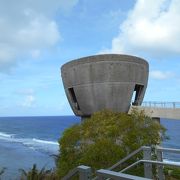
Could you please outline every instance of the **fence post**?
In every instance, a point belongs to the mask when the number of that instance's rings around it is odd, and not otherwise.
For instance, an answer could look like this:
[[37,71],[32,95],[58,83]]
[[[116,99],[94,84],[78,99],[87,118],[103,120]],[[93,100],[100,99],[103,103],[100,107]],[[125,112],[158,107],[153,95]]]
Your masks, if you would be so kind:
[[91,178],[91,168],[87,166],[81,165],[82,166],[78,166],[79,174],[79,180],[90,180]]
[[[158,167],[157,171],[158,169],[158,176],[159,180],[164,180],[165,178],[164,177],[163,170],[163,166],[161,165],[156,166]],[[158,150],[158,146],[156,150],[157,156],[157,160],[162,162],[163,161],[162,152],[159,148]]]
[[173,109],[177,108],[176,107],[176,105],[174,101],[173,103]]
[[[145,178],[149,178],[152,179],[152,164],[148,163],[144,163],[144,174]],[[151,160],[151,147],[148,147],[144,146],[143,149],[143,159],[146,160]]]

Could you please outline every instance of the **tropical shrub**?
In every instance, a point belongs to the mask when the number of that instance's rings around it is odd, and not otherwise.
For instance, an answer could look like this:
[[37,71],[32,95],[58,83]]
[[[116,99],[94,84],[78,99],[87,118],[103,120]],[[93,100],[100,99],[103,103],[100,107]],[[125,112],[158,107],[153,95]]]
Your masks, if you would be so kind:
[[84,121],[80,124],[77,124],[65,130],[60,140],[59,139],[60,152],[57,164],[58,175],[62,177],[68,173],[68,171],[79,165],[83,164],[91,167],[95,170],[101,168],[107,168],[115,163],[133,151],[144,145],[155,145],[160,144],[161,140],[165,137],[165,128],[156,121],[149,117],[142,111],[138,112],[135,108],[130,115],[123,113],[119,113],[106,110],[101,111],[94,114],[89,118]]
[[48,170],[44,167],[40,170],[38,170],[36,164],[33,164],[33,167],[29,170],[27,171],[23,169],[19,169],[20,173],[21,173],[20,178],[22,180],[57,180],[58,178],[55,172],[56,171],[50,170],[48,168]]

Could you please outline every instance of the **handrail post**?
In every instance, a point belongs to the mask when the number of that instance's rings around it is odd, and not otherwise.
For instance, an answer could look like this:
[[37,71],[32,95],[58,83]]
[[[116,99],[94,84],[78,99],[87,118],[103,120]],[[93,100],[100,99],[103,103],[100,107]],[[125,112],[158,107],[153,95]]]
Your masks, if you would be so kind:
[[173,109],[177,108],[176,107],[176,103],[174,101],[173,103]]
[[[161,165],[156,166],[158,167],[157,171],[158,169],[158,176],[159,180],[164,180],[165,178],[164,177],[163,170],[163,166]],[[163,161],[162,150],[158,149],[158,146],[156,149],[157,160],[162,162]]]
[[[148,163],[144,163],[144,174],[145,178],[148,178],[152,179],[152,164]],[[147,146],[143,147],[143,159],[146,160],[151,160],[151,147],[145,147]]]
[[79,172],[79,180],[90,180],[91,178],[91,168],[87,166],[82,165],[77,167]]

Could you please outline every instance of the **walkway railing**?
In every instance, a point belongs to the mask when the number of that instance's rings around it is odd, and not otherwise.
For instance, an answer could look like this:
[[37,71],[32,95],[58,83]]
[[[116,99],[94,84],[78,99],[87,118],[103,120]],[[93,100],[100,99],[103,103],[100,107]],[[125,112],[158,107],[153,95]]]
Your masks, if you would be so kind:
[[180,102],[167,102],[153,101],[144,101],[141,106],[146,107],[151,107],[155,108],[153,107],[158,108],[171,108],[175,109],[176,108],[180,108]]
[[[97,179],[101,180],[107,179],[111,179],[132,180],[146,180],[151,179],[153,178],[152,165],[157,165],[157,179],[162,180],[166,179],[165,178],[163,171],[163,167],[165,166],[169,166],[180,167],[180,164],[175,162],[167,163],[169,162],[163,162],[163,152],[177,153],[180,154],[180,149],[165,148],[157,146],[155,149],[155,153],[157,157],[157,159],[156,160],[152,160],[152,151],[151,147],[144,146],[133,152],[109,168],[107,169],[101,169],[96,171],[96,173],[97,177],[93,178],[91,176],[91,168],[87,166],[79,166],[68,173],[63,179],[64,180],[70,180],[75,174],[79,173],[79,179],[82,180],[93,180]],[[132,157],[143,150],[143,159],[141,159],[137,161],[125,168],[118,172],[113,171],[113,170]],[[145,164],[144,165],[144,176],[146,177],[132,176],[134,175],[125,174],[124,172],[136,166],[141,163]]]
[[61,179],[64,180],[69,180],[74,176],[78,174],[79,175],[79,179],[82,180],[89,180],[91,177],[91,168],[87,166],[82,165],[80,166],[79,166],[70,171],[66,176]]

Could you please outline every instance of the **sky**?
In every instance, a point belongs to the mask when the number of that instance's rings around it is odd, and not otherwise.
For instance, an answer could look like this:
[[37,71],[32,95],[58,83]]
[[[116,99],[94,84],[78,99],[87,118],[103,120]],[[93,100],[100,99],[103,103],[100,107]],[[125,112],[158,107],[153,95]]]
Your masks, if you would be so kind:
[[144,101],[165,101],[180,102],[179,91],[180,93],[180,6],[180,0],[68,0],[9,0],[0,0],[0,116],[44,116],[73,115],[65,94],[61,78],[60,67],[68,61],[85,56],[108,53],[128,54],[138,56],[147,60],[149,64],[149,80]]

